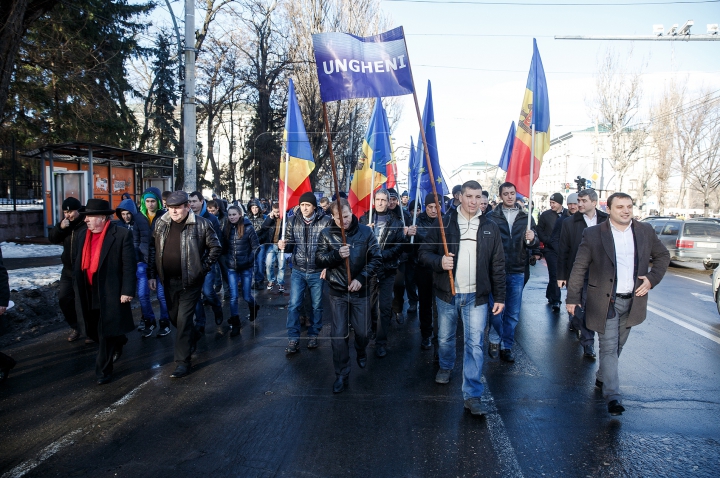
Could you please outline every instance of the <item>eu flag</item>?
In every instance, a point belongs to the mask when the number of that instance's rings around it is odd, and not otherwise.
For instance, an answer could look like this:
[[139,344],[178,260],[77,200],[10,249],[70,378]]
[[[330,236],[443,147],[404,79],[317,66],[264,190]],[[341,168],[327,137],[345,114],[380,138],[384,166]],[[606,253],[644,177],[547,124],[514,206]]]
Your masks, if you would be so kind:
[[418,175],[421,171],[422,165],[420,158],[416,151],[413,138],[411,138],[408,172],[408,190],[409,200],[417,200],[416,196],[418,180]]
[[[426,100],[422,119],[430,161],[435,179],[437,195],[441,205],[443,204],[442,197],[450,192],[443,177],[439,161],[434,115],[431,87],[429,80]],[[422,142],[422,138],[420,138],[418,152],[419,160],[424,169],[420,182],[421,198],[432,192],[431,180],[429,174],[429,170],[426,166],[427,160]]]
[[503,171],[507,172],[509,165],[515,138],[516,134],[515,122],[513,121],[510,128],[503,150],[498,166]]

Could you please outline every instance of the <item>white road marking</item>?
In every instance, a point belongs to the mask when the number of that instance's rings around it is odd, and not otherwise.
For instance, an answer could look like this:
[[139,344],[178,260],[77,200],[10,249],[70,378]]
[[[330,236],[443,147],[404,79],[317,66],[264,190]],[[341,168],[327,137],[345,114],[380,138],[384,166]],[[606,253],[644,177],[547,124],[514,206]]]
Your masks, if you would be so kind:
[[[711,340],[719,344],[720,344],[720,337],[704,330],[676,317],[649,305],[646,309],[651,312],[676,324]],[[681,315],[683,314],[678,314],[673,311],[672,312],[677,315]],[[684,316],[685,320],[689,317]],[[699,322],[692,319],[693,322]]]
[[[46,447],[39,453],[37,457],[26,461],[18,465],[1,476],[1,478],[20,478],[38,466],[64,448],[75,443],[75,438],[82,434],[85,429],[81,428],[69,433]],[[117,411],[119,407],[129,402],[138,391],[157,378],[156,376],[140,384],[117,401],[94,416],[94,420],[105,418]]]
[[715,300],[712,296],[707,294],[695,293],[694,292],[690,294],[692,295],[699,299],[699,300],[713,303],[716,301]]
[[697,279],[683,275],[676,273],[672,273],[671,275],[675,277],[679,277],[687,279],[693,281],[701,283],[707,285],[712,285],[711,282],[708,282]]
[[499,462],[503,476],[508,476],[521,478],[524,476],[521,468],[517,460],[515,452],[505,428],[504,422],[498,412],[492,395],[483,376],[481,380],[485,386],[485,396],[482,400],[488,404],[488,412],[485,416],[487,426],[490,436],[490,440]]

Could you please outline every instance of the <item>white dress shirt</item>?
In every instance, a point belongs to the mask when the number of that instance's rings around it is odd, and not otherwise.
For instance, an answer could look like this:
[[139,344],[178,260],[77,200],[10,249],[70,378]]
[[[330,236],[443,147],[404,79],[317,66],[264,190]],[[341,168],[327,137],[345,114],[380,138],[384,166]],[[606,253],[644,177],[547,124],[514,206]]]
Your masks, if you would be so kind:
[[587,227],[591,227],[597,225],[597,213],[596,211],[592,218],[589,218],[587,215],[583,214],[583,217],[586,223]]
[[630,225],[623,231],[619,229],[610,220],[610,224],[614,242],[616,255],[617,273],[617,287],[616,292],[621,294],[632,293],[634,289],[634,282],[635,252],[633,231]]

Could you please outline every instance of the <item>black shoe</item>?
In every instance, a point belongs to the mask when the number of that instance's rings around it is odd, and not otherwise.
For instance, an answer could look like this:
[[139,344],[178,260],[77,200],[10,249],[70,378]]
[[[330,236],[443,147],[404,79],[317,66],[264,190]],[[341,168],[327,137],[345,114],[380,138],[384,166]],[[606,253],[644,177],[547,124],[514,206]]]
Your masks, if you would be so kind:
[[432,347],[432,337],[426,337],[428,338],[423,338],[421,342],[421,349],[426,350],[430,350]]
[[359,367],[361,368],[365,368],[367,364],[367,355],[364,351],[362,354],[358,353],[357,358],[357,362]]
[[619,400],[613,400],[608,403],[608,411],[611,415],[616,416],[622,415],[622,414],[625,410],[625,408],[617,401]]
[[505,350],[500,350],[500,359],[509,363],[513,363],[515,362],[515,358],[514,354],[511,349],[503,349]]
[[318,348],[318,341],[317,336],[310,336],[309,339],[307,346],[308,349],[313,349]]
[[162,321],[159,329],[156,335],[156,338],[160,338],[169,335],[171,332],[169,325],[164,325],[163,326]]
[[154,320],[145,320],[145,323],[142,335],[143,338],[146,338],[151,337],[156,328],[156,321]]
[[10,370],[12,370],[15,366],[17,362],[11,357],[8,357],[9,361],[9,364],[8,364],[0,370],[0,383],[4,382],[7,378],[9,376]]
[[249,313],[247,317],[247,318],[250,322],[254,322],[256,320],[260,307],[259,305],[255,304],[254,306],[250,307]]
[[552,308],[553,312],[559,312],[560,310],[561,304],[560,302],[556,302],[552,304]]
[[498,358],[499,354],[499,344],[489,343],[488,351],[488,355],[492,358],[494,359]]
[[596,379],[595,383],[595,387],[600,389],[601,391],[604,383]]
[[104,376],[96,380],[98,385],[102,385],[110,383],[112,379],[112,375],[104,375]]
[[294,354],[299,352],[299,345],[297,340],[289,340],[288,345],[285,350],[285,353],[288,355]]
[[333,385],[333,393],[337,394],[343,392],[347,386],[348,382],[348,378],[346,377],[338,376],[336,380]]
[[398,312],[397,314],[396,312],[396,320],[398,324],[402,325],[404,324],[406,319],[402,312]]
[[594,351],[594,346],[591,344],[583,347],[584,349],[584,356],[587,358],[595,359],[596,355]]
[[171,378],[181,378],[189,374],[189,370],[190,366],[187,364],[180,363],[182,364],[178,364],[175,370],[171,375]]
[[239,316],[232,316],[228,319],[228,323],[230,324],[231,331],[230,336],[233,337],[238,336],[240,333],[241,324]]
[[375,351],[375,355],[379,358],[383,358],[388,354],[384,345],[376,345]]

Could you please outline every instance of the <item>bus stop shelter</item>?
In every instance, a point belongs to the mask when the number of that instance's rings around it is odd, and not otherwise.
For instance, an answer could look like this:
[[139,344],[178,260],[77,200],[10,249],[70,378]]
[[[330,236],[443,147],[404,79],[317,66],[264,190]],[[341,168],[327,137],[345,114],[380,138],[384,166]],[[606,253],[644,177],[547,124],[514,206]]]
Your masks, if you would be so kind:
[[62,215],[61,206],[66,197],[76,197],[83,205],[91,198],[106,199],[114,209],[126,194],[136,201],[147,187],[155,186],[162,191],[174,189],[175,165],[175,157],[144,152],[88,142],[73,142],[69,143],[47,145],[25,155],[42,160],[42,178],[44,230],[45,236]]

